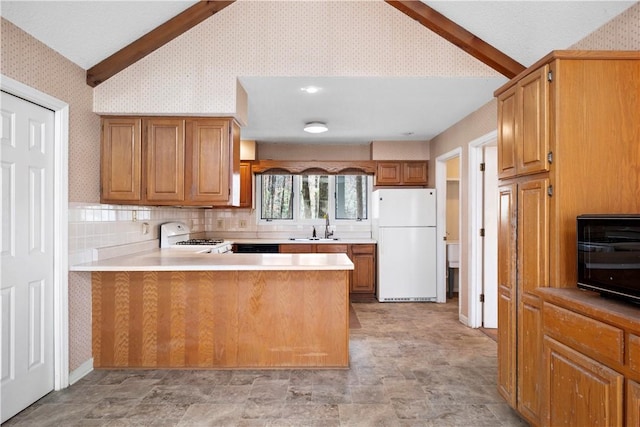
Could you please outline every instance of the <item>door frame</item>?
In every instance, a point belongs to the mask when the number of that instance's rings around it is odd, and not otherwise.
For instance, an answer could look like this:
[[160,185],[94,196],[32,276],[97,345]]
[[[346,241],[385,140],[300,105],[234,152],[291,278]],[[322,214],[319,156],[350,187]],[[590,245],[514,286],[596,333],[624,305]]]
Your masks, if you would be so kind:
[[483,273],[483,241],[480,235],[480,230],[483,226],[483,203],[484,183],[481,171],[478,166],[483,158],[483,146],[497,142],[497,129],[469,142],[469,161],[468,165],[469,187],[469,228],[470,232],[469,259],[469,311],[468,326],[475,328],[482,327],[482,304],[479,297],[482,293]]
[[54,356],[54,389],[59,390],[68,386],[69,371],[68,330],[68,319],[69,315],[68,300],[68,158],[69,136],[69,105],[58,99],[4,75],[0,73],[0,89],[8,93],[53,111],[54,115],[54,218],[53,230],[54,240],[54,280],[53,284]]
[[[437,295],[436,302],[442,303],[446,303],[446,291],[447,287],[446,278],[446,240],[443,239],[446,237],[446,203],[447,197],[446,193],[447,183],[447,161],[453,158],[459,157],[461,168],[463,163],[463,152],[462,147],[458,147],[437,157],[435,174],[436,180],[436,199],[437,223],[436,228],[437,232],[436,257],[438,261],[436,270],[437,290]],[[463,182],[460,178],[460,187],[459,200],[460,204],[459,217],[463,216],[461,200]],[[461,285],[459,289],[459,294],[463,293],[463,288]],[[460,272],[463,267],[461,262],[460,267]],[[459,307],[459,317],[461,312]],[[461,222],[459,218],[459,227]]]

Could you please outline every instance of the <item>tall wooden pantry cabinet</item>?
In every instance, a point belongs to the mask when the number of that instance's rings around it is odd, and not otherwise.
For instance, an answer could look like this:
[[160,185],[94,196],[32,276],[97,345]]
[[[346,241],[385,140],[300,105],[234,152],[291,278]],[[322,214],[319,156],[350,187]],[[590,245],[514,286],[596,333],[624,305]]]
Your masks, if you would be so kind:
[[501,182],[499,195],[498,302],[499,329],[498,334],[498,387],[501,394],[521,415],[534,425],[548,424],[548,405],[543,405],[549,388],[546,383],[543,332],[543,300],[537,292],[539,288],[576,288],[576,215],[588,213],[639,213],[640,206],[640,52],[553,51],[495,92],[498,102],[498,169]]

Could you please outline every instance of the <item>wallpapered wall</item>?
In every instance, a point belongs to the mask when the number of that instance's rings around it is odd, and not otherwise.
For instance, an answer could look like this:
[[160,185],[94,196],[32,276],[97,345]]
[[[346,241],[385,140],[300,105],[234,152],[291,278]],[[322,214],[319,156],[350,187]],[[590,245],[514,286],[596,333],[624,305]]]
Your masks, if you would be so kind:
[[[435,159],[444,154],[458,147],[462,147],[462,152],[460,168],[461,176],[461,248],[468,247],[467,237],[470,232],[468,225],[470,221],[467,215],[469,211],[468,202],[468,170],[468,143],[496,129],[497,125],[497,102],[493,100],[431,140],[431,159]],[[559,46],[558,49],[605,50],[640,50],[640,4],[636,4],[606,24],[572,46],[568,47]],[[463,250],[461,254],[460,284],[469,282],[468,259],[469,253]],[[468,316],[468,304],[466,292],[462,292],[460,300],[462,316]],[[435,165],[432,161],[429,170],[429,182],[435,182]]]
[[2,19],[1,32],[1,73],[61,100],[69,104],[69,197],[71,201],[99,202],[99,165],[100,159],[99,140],[100,136],[99,118],[93,111],[93,90],[85,82],[85,71],[6,20]]
[[97,87],[95,91],[95,111],[110,112],[233,113],[235,108],[236,76],[447,76],[493,77],[499,76],[496,72],[382,1],[279,1],[242,1],[235,3]]

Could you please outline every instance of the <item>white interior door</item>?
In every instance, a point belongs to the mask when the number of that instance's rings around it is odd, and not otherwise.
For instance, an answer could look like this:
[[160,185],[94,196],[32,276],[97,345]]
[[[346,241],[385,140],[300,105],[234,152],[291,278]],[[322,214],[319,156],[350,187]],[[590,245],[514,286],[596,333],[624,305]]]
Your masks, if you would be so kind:
[[54,148],[54,112],[3,92],[1,96],[0,128],[1,160],[2,221],[1,250],[1,315],[0,319],[1,341],[0,363],[1,367],[1,421],[5,421],[53,389],[54,384],[53,335],[53,288],[54,266],[53,240]]
[[498,214],[497,210],[498,196],[497,147],[493,146],[484,147],[484,161],[485,165],[483,199],[484,209],[484,222],[485,236],[483,240],[484,265],[483,268],[483,292],[484,296],[483,315],[483,327],[488,328],[497,328],[497,240]]

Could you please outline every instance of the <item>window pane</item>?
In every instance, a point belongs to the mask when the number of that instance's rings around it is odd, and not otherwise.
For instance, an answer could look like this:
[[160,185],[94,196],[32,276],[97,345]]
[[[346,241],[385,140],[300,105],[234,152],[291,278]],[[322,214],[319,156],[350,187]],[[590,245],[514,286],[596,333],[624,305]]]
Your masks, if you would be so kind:
[[293,200],[292,196],[293,190],[293,175],[262,175],[262,196],[261,219],[293,219]]
[[328,176],[324,175],[302,175],[300,185],[300,219],[323,219],[328,212]]
[[363,219],[367,219],[367,177],[364,175],[345,175],[343,176],[336,176],[336,219],[350,219],[354,220]]

